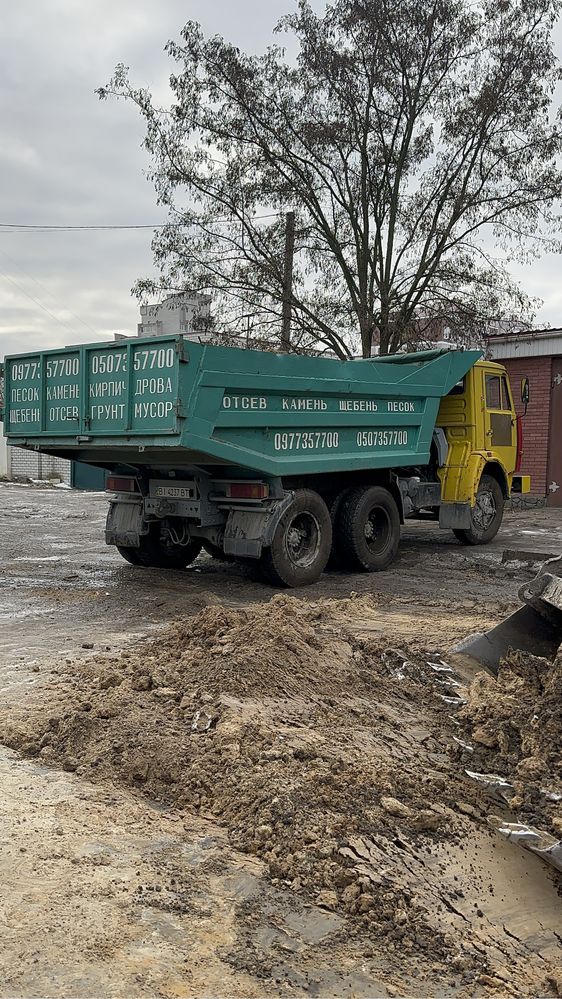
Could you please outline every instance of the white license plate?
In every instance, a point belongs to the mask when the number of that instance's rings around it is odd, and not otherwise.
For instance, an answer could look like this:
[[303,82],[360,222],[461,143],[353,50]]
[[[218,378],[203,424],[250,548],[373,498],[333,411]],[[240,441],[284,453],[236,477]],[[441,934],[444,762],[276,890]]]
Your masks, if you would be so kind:
[[184,486],[172,486],[162,485],[155,488],[155,495],[159,497],[164,497],[180,499],[192,499],[194,496],[194,490],[192,487]]

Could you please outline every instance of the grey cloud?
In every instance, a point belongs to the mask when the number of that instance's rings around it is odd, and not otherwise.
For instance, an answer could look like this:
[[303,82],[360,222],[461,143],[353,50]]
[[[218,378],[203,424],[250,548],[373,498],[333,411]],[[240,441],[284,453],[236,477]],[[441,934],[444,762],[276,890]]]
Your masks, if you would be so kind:
[[[163,213],[156,207],[153,189],[141,172],[149,165],[142,147],[143,128],[133,108],[117,102],[99,102],[93,90],[107,81],[118,61],[128,64],[135,81],[163,93],[173,64],[162,49],[190,17],[201,22],[208,33],[222,32],[248,48],[261,49],[272,41],[272,25],[290,5],[290,0],[274,0],[266,5],[256,0],[184,3],[179,0],[98,0],[94,3],[78,3],[74,0],[28,0],[24,3],[4,5],[0,59],[0,117],[2,137],[0,152],[0,222],[71,224],[139,223],[164,221]],[[134,332],[138,316],[138,306],[129,291],[137,277],[153,272],[149,230],[133,232],[87,233],[0,233],[0,356],[13,351],[109,337],[114,330]]]
[[[271,35],[276,20],[294,5],[292,0],[190,0],[98,0],[91,2],[72,0],[26,0],[3,5],[0,59],[0,222],[72,224],[134,223],[163,221],[152,187],[141,172],[149,165],[141,147],[143,130],[134,109],[121,103],[98,101],[93,90],[107,81],[119,60],[130,66],[132,79],[163,93],[173,65],[162,49],[188,19],[200,20],[206,33],[221,33],[244,48],[257,51],[280,38]],[[99,233],[16,234],[0,231],[0,357],[9,352],[109,337],[114,330],[134,331],[139,309],[129,292],[137,277],[151,273],[150,231]],[[558,257],[520,271],[526,288],[547,301],[542,318],[554,324],[562,320],[562,291],[558,291]]]

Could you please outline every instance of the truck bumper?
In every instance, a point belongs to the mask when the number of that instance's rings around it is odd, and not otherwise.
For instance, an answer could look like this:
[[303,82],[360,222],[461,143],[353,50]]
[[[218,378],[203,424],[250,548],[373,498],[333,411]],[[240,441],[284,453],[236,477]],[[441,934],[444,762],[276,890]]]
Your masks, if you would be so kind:
[[529,475],[525,475],[518,473],[513,473],[511,490],[513,493],[522,494],[529,493],[531,488],[531,478]]

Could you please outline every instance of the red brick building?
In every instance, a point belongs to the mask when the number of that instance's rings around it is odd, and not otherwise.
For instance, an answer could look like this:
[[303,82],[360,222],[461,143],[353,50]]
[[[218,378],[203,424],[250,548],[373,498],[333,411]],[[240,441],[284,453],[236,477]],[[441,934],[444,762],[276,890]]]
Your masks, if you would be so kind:
[[517,414],[523,414],[523,407],[520,400],[520,383],[522,378],[529,377],[530,399],[526,414],[523,419],[523,446],[521,472],[531,474],[533,495],[546,496],[549,505],[562,506],[562,329],[499,335],[488,338],[486,356],[505,365],[510,377]]

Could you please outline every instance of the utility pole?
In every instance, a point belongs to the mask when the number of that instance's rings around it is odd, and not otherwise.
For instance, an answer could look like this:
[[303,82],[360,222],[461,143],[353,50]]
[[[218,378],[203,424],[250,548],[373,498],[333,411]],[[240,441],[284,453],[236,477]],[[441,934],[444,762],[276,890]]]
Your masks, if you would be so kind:
[[281,352],[288,352],[290,348],[290,339],[292,304],[293,265],[295,233],[295,213],[291,211],[286,214],[285,247],[284,262],[281,340]]
[[[242,183],[241,174],[239,171],[239,181],[241,193],[241,211],[242,215],[241,224],[241,243],[242,253],[244,256],[245,246],[245,197],[243,184]],[[249,348],[250,344],[250,337],[251,327],[250,316],[248,312],[246,319],[246,348]]]

